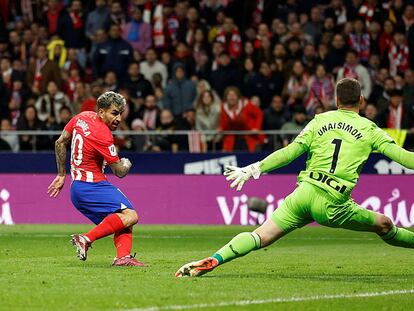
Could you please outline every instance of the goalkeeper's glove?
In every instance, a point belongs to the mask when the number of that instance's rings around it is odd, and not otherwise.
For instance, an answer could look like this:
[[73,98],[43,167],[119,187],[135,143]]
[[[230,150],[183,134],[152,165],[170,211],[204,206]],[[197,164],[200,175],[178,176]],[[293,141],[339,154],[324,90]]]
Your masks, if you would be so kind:
[[252,176],[255,180],[259,178],[261,174],[260,167],[260,161],[255,163],[241,168],[233,166],[226,166],[225,168],[224,175],[226,176],[226,180],[229,181],[233,181],[230,185],[231,189],[237,186],[236,191],[240,191],[247,180],[249,180]]

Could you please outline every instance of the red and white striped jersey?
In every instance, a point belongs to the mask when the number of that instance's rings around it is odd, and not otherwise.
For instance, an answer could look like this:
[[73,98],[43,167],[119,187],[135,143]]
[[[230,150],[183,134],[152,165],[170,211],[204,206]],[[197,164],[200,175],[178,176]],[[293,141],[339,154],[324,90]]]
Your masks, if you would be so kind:
[[95,112],[90,111],[86,111],[78,114],[71,119],[64,129],[72,135],[71,150],[71,175],[73,180],[79,180],[89,182],[98,182],[108,180],[103,172],[106,164],[110,165],[120,160],[119,159],[116,148],[114,145],[113,136],[107,125],[99,118]]

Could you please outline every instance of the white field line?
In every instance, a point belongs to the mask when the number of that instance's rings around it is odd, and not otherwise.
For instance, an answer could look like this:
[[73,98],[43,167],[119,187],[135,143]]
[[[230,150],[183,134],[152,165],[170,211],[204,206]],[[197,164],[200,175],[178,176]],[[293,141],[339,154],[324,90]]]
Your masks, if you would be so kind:
[[242,306],[257,305],[273,303],[296,302],[315,301],[322,300],[339,299],[362,298],[366,298],[396,295],[405,295],[414,294],[414,288],[409,290],[396,290],[377,292],[364,292],[348,294],[321,295],[298,297],[283,297],[259,300],[244,300],[214,303],[197,304],[189,305],[173,305],[156,307],[158,306],[142,308],[124,309],[119,311],[151,311],[174,310],[182,310],[206,308],[212,308],[236,306]]
[[[199,235],[186,235],[182,236],[178,235],[166,235],[162,236],[152,235],[141,235],[139,234],[135,237],[138,239],[183,239],[206,238],[211,238],[211,236]],[[359,241],[378,240],[378,238],[345,238],[337,237],[339,238],[325,237],[310,237],[306,238],[292,237],[288,237],[284,239],[295,240],[342,240],[346,241],[347,240]],[[31,234],[9,233],[0,233],[0,236],[11,237],[28,237],[32,238],[55,237],[70,237],[70,235],[62,234],[37,234],[35,233]],[[235,236],[222,236],[219,238],[227,238],[231,239]]]

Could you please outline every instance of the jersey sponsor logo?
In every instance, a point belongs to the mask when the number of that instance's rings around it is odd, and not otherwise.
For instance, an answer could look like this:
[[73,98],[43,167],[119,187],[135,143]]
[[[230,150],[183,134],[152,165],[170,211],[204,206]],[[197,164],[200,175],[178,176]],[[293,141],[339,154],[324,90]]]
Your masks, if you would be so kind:
[[115,145],[112,144],[112,145],[108,147],[109,151],[111,156],[115,156],[117,155],[117,151]]
[[80,119],[78,119],[76,123],[76,127],[77,126],[81,127],[85,136],[86,137],[91,134],[89,127],[89,126],[84,120]]
[[8,190],[3,188],[0,192],[1,216],[0,214],[0,224],[11,225],[15,224],[14,223],[13,218],[12,220],[10,201],[9,203],[10,194]]
[[322,136],[327,132],[331,130],[336,130],[336,129],[345,131],[351,134],[357,140],[361,139],[363,137],[359,130],[355,128],[351,125],[343,122],[333,122],[322,126],[318,131],[319,136]]
[[324,183],[333,189],[341,193],[342,194],[346,191],[347,187],[344,185],[342,185],[337,181],[333,178],[320,172],[310,172],[310,175],[309,175],[311,179]]
[[228,165],[237,166],[237,156],[226,156],[224,157],[216,158],[207,160],[188,163],[184,164],[184,174],[188,175],[197,174],[207,174],[211,175],[215,174],[219,175],[224,171],[224,167]]

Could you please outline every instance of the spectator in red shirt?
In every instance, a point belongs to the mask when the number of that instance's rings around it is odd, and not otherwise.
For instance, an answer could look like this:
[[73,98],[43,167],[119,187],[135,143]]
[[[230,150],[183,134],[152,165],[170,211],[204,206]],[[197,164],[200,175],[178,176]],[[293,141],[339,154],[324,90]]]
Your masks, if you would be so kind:
[[95,111],[96,109],[96,101],[99,96],[100,96],[103,90],[100,84],[99,83],[95,83],[91,85],[91,90],[92,96],[89,98],[82,101],[82,106],[81,104],[80,112],[87,111]]
[[[235,87],[229,87],[225,90],[224,97],[225,100],[221,106],[220,123],[220,129],[223,131],[260,131],[263,119],[263,112],[256,106],[252,104],[249,100],[242,98],[239,89]],[[253,153],[259,146],[260,139],[259,135],[223,135],[223,151],[230,152],[236,150],[247,150]]]
[[60,13],[63,7],[63,5],[60,1],[56,0],[51,0],[49,1],[48,2],[48,7],[46,15],[47,21],[47,28],[50,35],[56,34],[58,29],[58,21]]
[[258,30],[256,38],[254,42],[254,47],[255,49],[259,49],[261,47],[261,43],[263,38],[271,39],[272,36],[270,31],[268,25],[264,23],[262,23],[258,26]]
[[389,50],[391,43],[393,39],[394,25],[390,20],[386,20],[383,24],[383,31],[380,35],[378,44],[379,46],[381,56],[383,56],[385,52]]

